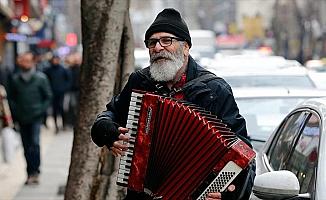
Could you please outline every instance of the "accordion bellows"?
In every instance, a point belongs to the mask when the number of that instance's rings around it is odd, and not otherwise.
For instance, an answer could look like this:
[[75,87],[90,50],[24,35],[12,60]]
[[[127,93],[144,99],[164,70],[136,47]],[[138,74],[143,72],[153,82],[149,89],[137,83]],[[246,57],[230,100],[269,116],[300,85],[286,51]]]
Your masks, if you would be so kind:
[[154,199],[205,199],[208,192],[223,192],[234,179],[255,157],[255,152],[245,143],[234,134],[222,121],[203,109],[189,103],[149,93],[133,91],[130,103],[127,123],[128,133],[130,137],[128,144],[129,148],[125,155],[121,157],[117,180],[118,185],[125,186],[132,190],[140,192],[144,192]]

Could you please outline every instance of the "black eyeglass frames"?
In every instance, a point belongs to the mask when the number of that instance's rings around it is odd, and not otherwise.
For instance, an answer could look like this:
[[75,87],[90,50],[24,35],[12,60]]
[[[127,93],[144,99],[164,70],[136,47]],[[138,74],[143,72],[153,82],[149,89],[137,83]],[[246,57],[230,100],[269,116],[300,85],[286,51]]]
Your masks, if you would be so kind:
[[177,40],[178,41],[183,41],[185,40],[180,38],[174,37],[162,37],[158,39],[149,39],[144,41],[146,47],[149,48],[154,48],[156,45],[158,41],[159,43],[162,47],[166,47],[171,45],[173,41],[173,39]]

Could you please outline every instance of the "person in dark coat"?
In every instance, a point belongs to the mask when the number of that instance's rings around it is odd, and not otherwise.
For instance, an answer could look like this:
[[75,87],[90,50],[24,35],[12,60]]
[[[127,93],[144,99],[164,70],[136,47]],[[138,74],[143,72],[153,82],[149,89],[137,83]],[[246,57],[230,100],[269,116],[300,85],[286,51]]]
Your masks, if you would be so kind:
[[[182,99],[197,105],[214,114],[230,127],[234,133],[250,145],[247,135],[246,124],[245,120],[240,114],[229,84],[221,78],[217,77],[200,66],[196,62],[189,54],[189,50],[192,46],[191,39],[187,25],[181,17],[180,13],[174,9],[164,9],[156,18],[147,30],[145,36],[145,45],[149,49],[150,59],[150,66],[131,74],[127,83],[120,94],[113,97],[106,107],[107,109],[97,116],[91,129],[91,137],[94,143],[100,147],[105,146],[109,148],[115,156],[123,155],[127,148],[123,141],[128,141],[128,137],[124,134],[129,130],[124,128],[126,125],[129,105],[132,90],[134,89],[152,92],[165,96],[169,96],[178,99]],[[251,191],[255,174],[254,164],[252,164],[238,176],[234,182],[229,186],[227,191],[220,193],[209,193],[206,199],[248,199]],[[202,76],[209,74],[215,78],[205,82],[195,81],[188,87],[183,90],[178,90],[187,83]],[[126,199],[145,199],[146,194],[128,190]]]
[[39,182],[40,166],[41,159],[40,154],[40,128],[44,114],[51,102],[52,94],[48,78],[42,72],[36,71],[32,53],[29,52],[19,55],[19,63],[20,71],[12,77],[12,79],[9,84],[8,97],[14,120],[18,122],[26,161],[27,165],[27,174],[28,176],[25,184],[36,184]]
[[53,94],[52,111],[53,116],[55,124],[56,132],[57,134],[59,130],[59,120],[58,122],[59,117],[61,118],[62,122],[62,127],[60,128],[64,128],[65,126],[64,110],[63,108],[64,96],[70,87],[71,82],[71,77],[69,71],[60,64],[60,57],[56,55],[54,55],[51,60],[50,63],[50,67],[44,70],[45,73],[49,79],[51,86]]
[[68,70],[70,71],[71,79],[71,83],[70,88],[68,94],[69,99],[68,104],[68,108],[65,112],[66,117],[65,118],[68,123],[73,126],[74,126],[77,118],[78,110],[79,95],[80,85],[80,68],[82,59],[80,54],[76,52],[68,56],[67,57],[66,64],[67,62]]

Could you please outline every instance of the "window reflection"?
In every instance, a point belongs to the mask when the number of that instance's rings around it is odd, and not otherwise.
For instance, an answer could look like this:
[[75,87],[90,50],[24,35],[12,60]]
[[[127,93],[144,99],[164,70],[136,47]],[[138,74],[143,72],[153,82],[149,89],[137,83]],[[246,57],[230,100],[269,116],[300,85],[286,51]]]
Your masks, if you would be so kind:
[[302,112],[297,112],[288,118],[288,120],[286,121],[278,132],[278,138],[276,137],[273,142],[272,146],[269,152],[269,156],[270,162],[271,165],[274,170],[279,170],[286,160],[294,144],[295,139],[298,135],[297,133],[300,128],[302,125],[306,116],[306,114]]
[[300,185],[300,193],[306,193],[313,190],[315,179],[315,167],[317,167],[318,152],[320,129],[320,123],[319,119],[317,115],[313,114],[309,119],[300,136],[296,144],[293,152],[288,162],[286,163],[284,168],[289,170],[296,174],[298,178]]

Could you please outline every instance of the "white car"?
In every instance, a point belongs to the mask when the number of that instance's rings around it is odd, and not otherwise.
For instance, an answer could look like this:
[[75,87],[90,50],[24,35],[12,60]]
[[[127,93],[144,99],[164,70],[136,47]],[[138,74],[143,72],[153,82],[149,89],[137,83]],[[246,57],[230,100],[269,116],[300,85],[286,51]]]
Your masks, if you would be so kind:
[[308,71],[303,67],[287,67],[283,68],[273,67],[268,67],[264,68],[263,65],[261,68],[253,67],[244,68],[234,67],[230,66],[230,67],[207,69],[209,70],[218,76],[223,78],[233,87],[285,87],[292,88],[290,87],[301,88],[316,88],[316,86],[308,74]]
[[257,175],[254,182],[253,193],[250,199],[288,199],[295,200],[303,199],[324,200],[326,196],[326,189],[325,191],[326,180],[326,98],[315,98],[302,102],[286,116],[270,137],[262,149],[258,153],[256,159],[257,169],[256,171]]
[[233,88],[233,92],[241,115],[245,118],[247,126],[248,134],[252,141],[255,150],[260,150],[264,143],[272,133],[273,131],[287,114],[297,105],[303,101],[310,98],[321,97],[326,97],[326,90],[310,89],[306,89],[274,87],[260,87],[252,88]]
[[318,88],[322,89],[326,89],[326,67],[324,71],[319,71],[309,70],[309,75],[312,80],[316,86]]

